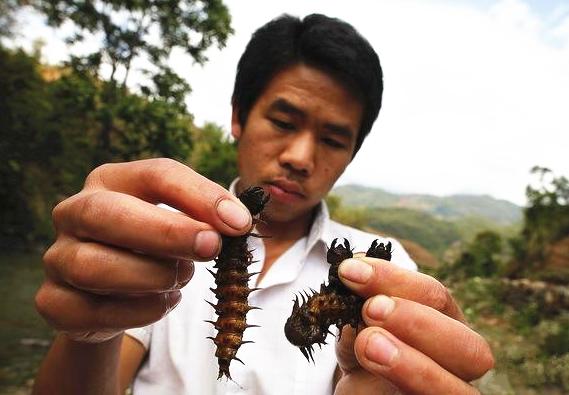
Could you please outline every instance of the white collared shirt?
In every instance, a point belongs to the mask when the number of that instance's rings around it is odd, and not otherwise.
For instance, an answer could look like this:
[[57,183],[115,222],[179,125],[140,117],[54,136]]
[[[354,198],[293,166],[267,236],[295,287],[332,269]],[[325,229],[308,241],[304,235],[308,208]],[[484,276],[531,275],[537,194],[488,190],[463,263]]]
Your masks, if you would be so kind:
[[[215,355],[215,346],[208,336],[215,337],[216,331],[212,325],[203,320],[216,321],[217,317],[213,309],[205,300],[217,302],[209,288],[214,286],[213,276],[205,269],[212,269],[214,262],[195,263],[195,273],[191,281],[182,291],[182,299],[179,305],[163,319],[147,327],[128,330],[127,334],[140,341],[149,352],[133,383],[133,395],[177,394],[241,394],[312,395],[333,393],[333,375],[336,365],[335,340],[330,334],[326,340],[328,344],[313,352],[315,363],[308,363],[298,348],[289,343],[284,334],[284,325],[291,312],[295,295],[310,288],[318,289],[327,278],[329,265],[326,261],[326,250],[334,238],[347,238],[354,251],[366,251],[373,240],[388,241],[380,237],[331,221],[324,201],[320,206],[308,236],[300,239],[276,260],[257,286],[262,289],[249,294],[249,304],[262,310],[251,310],[247,315],[247,323],[261,326],[246,329],[243,340],[252,340],[256,343],[244,344],[239,348],[237,355],[245,365],[235,360],[231,362],[230,369],[233,382],[223,378],[217,381],[218,365]],[[416,265],[397,241],[389,239],[393,245],[392,263],[410,270],[417,270]],[[250,237],[248,241],[256,261],[249,268],[249,272],[260,272],[265,258],[265,251],[262,239]],[[258,276],[252,276],[250,286],[254,287]]]

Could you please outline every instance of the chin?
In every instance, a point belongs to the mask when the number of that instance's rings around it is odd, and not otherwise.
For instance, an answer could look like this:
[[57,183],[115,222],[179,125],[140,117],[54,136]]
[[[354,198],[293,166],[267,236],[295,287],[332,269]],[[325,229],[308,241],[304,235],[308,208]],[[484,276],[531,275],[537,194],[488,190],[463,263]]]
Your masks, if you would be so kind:
[[289,205],[271,204],[271,200],[266,208],[263,212],[263,220],[267,222],[284,223],[296,221],[305,219],[308,216],[312,216],[313,209],[307,209],[301,210],[298,208],[294,208]]

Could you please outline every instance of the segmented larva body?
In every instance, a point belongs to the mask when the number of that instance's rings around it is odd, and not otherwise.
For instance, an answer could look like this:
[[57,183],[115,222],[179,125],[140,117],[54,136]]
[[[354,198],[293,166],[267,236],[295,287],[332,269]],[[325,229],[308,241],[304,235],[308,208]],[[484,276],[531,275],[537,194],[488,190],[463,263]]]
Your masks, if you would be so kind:
[[250,277],[258,273],[248,273],[248,267],[252,262],[252,251],[248,249],[247,238],[255,235],[250,232],[258,221],[258,217],[267,202],[269,197],[265,195],[261,187],[252,187],[245,190],[238,197],[248,209],[253,217],[253,224],[246,234],[236,237],[222,236],[222,249],[215,261],[216,272],[210,271],[215,279],[216,288],[211,288],[217,299],[217,304],[209,303],[215,310],[218,317],[216,321],[210,321],[218,331],[215,337],[208,337],[216,344],[216,351],[215,355],[218,359],[219,369],[218,380],[224,375],[231,380],[229,368],[230,363],[234,359],[243,363],[236,355],[240,346],[251,341],[243,341],[243,335],[246,328],[258,326],[246,324],[247,311],[258,308],[248,305],[248,295],[259,288],[249,288],[248,283]]
[[[311,296],[307,293],[301,294],[302,304],[300,304],[298,295],[294,301],[292,312],[285,325],[285,334],[290,343],[298,347],[308,361],[315,361],[312,353],[314,344],[326,344],[325,339],[329,331],[330,325],[336,325],[341,334],[342,327],[347,324],[356,329],[362,321],[361,310],[365,299],[355,294],[341,282],[338,276],[338,267],[343,260],[354,257],[349,242],[345,239],[343,244],[336,245],[337,239],[334,239],[327,253],[327,262],[331,264],[328,277],[328,284],[323,283],[318,291],[312,290]],[[374,239],[365,256],[387,260],[391,260],[391,243],[383,244]]]

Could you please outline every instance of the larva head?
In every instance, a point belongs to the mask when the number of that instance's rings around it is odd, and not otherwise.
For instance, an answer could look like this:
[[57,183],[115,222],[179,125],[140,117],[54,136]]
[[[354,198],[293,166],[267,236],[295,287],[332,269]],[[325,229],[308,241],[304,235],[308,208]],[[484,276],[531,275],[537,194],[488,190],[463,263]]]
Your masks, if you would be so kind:
[[263,209],[265,205],[269,199],[269,195],[265,195],[264,190],[260,187],[249,187],[238,196],[242,203],[246,206],[253,216],[258,215]]
[[331,264],[331,265],[338,264],[344,260],[353,257],[353,254],[349,243],[347,239],[344,239],[344,243],[336,245],[338,239],[334,239],[327,253],[327,262]]
[[382,243],[378,243],[377,239],[373,241],[366,254],[366,256],[385,260],[390,261],[392,256],[391,251],[392,245],[390,241],[386,244]]
[[298,296],[295,301],[291,315],[287,320],[285,326],[285,334],[290,343],[298,347],[305,348],[317,343],[323,344],[327,334],[327,330],[323,330],[317,319],[307,308],[307,304],[306,303],[301,306],[299,306]]

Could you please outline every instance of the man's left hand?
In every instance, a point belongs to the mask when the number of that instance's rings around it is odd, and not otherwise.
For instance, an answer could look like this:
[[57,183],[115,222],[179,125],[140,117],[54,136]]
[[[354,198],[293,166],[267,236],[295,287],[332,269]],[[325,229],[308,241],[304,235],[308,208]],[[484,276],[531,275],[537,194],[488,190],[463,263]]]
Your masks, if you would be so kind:
[[341,280],[356,293],[367,299],[362,310],[365,328],[356,333],[351,327],[345,326],[336,348],[341,376],[336,387],[336,394],[476,394],[480,392],[468,383],[480,377],[493,367],[494,359],[488,343],[465,323],[464,315],[444,285],[428,275],[403,269],[383,260],[365,257],[348,259],[340,264],[339,273]]

